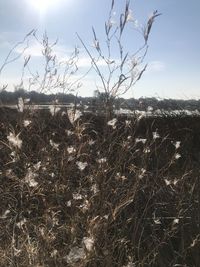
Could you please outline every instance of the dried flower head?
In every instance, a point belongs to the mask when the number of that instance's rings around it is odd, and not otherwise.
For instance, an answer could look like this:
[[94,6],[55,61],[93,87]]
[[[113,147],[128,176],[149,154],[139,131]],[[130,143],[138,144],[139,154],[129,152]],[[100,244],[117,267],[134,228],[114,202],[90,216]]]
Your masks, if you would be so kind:
[[30,120],[24,120],[23,124],[25,128],[26,127],[28,126],[32,123],[31,122]]
[[50,105],[49,108],[50,112],[52,115],[53,116],[60,111],[60,107],[59,107],[55,105]]
[[8,136],[7,137],[7,138],[11,145],[15,147],[20,149],[22,145],[22,141],[19,137],[19,133],[18,135],[13,134],[15,133],[10,132]]
[[94,239],[89,237],[84,237],[83,240],[83,242],[87,250],[88,252],[89,250],[89,252],[93,250],[94,244]]
[[79,119],[82,115],[82,114],[79,110],[75,110],[75,112],[73,109],[69,109],[67,113],[68,113],[68,117],[71,123],[74,124],[75,121]]
[[111,126],[114,130],[116,127],[117,119],[115,118],[107,122],[107,125]]
[[82,171],[88,166],[88,163],[86,162],[77,161],[76,164],[81,172]]

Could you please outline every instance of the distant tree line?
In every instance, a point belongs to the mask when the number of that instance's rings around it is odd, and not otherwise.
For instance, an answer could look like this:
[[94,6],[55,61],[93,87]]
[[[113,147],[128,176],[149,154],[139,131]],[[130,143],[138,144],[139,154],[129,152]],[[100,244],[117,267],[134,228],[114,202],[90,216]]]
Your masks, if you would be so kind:
[[[89,106],[93,108],[99,107],[105,105],[106,105],[106,101],[107,97],[106,97],[105,93],[95,93],[93,97],[82,97],[71,94],[65,94],[61,93],[55,94],[46,94],[33,91],[28,92],[23,89],[19,89],[12,92],[4,90],[0,91],[0,104],[4,105],[8,105],[17,104],[18,98],[22,97],[24,99],[30,99],[30,104],[47,104],[54,103],[56,99],[58,103],[63,104],[68,104],[73,103],[85,105]],[[154,97],[150,98],[141,98],[137,99],[131,98],[128,99],[120,98],[113,99],[113,104],[116,109],[122,108],[126,109],[139,110],[146,110],[150,109],[155,110],[159,109],[168,110],[196,110],[200,111],[200,100],[188,99],[189,100],[173,99],[158,99]]]

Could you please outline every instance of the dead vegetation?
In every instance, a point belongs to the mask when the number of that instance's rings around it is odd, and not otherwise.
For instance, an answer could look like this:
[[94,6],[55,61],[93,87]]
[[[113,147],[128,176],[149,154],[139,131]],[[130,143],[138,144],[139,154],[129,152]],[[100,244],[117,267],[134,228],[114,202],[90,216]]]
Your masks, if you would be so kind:
[[141,118],[115,117],[108,121],[103,117],[63,110],[58,111],[52,115],[48,110],[19,112],[1,109],[0,126],[0,227],[0,266],[130,266],[193,266],[197,267],[199,263],[200,238],[199,233],[200,212],[199,201],[200,196],[199,183],[199,118]]

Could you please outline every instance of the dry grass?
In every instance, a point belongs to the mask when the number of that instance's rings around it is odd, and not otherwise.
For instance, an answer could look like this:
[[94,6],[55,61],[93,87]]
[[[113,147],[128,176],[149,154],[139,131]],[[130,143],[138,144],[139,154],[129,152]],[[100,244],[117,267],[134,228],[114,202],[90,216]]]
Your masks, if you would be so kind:
[[[0,246],[0,266],[142,266],[189,266],[198,266],[200,245],[199,226],[200,219],[199,206],[199,122],[199,118],[173,118],[143,119],[119,117],[108,123],[103,116],[83,115],[75,120],[65,112],[61,111],[52,116],[49,111],[29,111],[19,112],[2,109],[0,123],[0,227],[1,231]],[[12,131],[14,140],[7,138]],[[24,121],[30,121],[29,126],[24,126]]]

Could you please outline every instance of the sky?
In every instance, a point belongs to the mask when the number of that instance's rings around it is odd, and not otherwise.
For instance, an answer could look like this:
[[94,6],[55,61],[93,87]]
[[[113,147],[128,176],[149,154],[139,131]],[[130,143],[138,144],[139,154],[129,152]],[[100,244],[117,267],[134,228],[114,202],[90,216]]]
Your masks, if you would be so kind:
[[[25,57],[32,56],[27,65],[34,75],[38,72],[42,75],[44,71],[44,60],[41,43],[44,33],[46,32],[49,42],[53,43],[58,40],[53,48],[59,61],[67,60],[76,47],[80,49],[78,65],[79,70],[72,75],[68,75],[69,83],[81,80],[82,86],[77,91],[80,96],[92,96],[97,88],[101,89],[101,81],[96,73],[92,70],[88,73],[91,65],[91,61],[83,46],[75,33],[78,33],[93,56],[95,55],[94,40],[92,29],[93,26],[102,47],[105,47],[105,22],[108,18],[111,2],[107,0],[13,0],[0,0],[0,70],[6,57],[13,47],[19,42],[33,29],[37,30],[36,34],[38,41],[32,36],[28,37],[23,45],[18,45],[13,49],[9,59],[15,58],[21,54],[28,41],[29,46],[21,57],[3,68],[0,74],[0,85],[8,84],[7,89],[14,90],[14,86],[20,83],[21,76]],[[122,40],[124,49],[131,55],[144,44],[143,39],[139,32],[140,26],[145,24],[154,9],[163,14],[155,19],[148,41],[149,47],[144,62],[148,64],[147,68],[142,77],[123,97],[144,97],[171,98],[181,99],[200,98],[200,55],[199,51],[200,35],[200,0],[130,0],[130,20],[127,24],[127,28]],[[115,0],[112,16],[113,27],[118,26],[119,16],[124,10],[126,0]],[[119,60],[119,50],[115,42],[112,48],[112,57],[117,63]],[[99,65],[103,75],[108,73],[104,62],[100,60]],[[30,78],[30,72],[24,72],[24,80]]]

